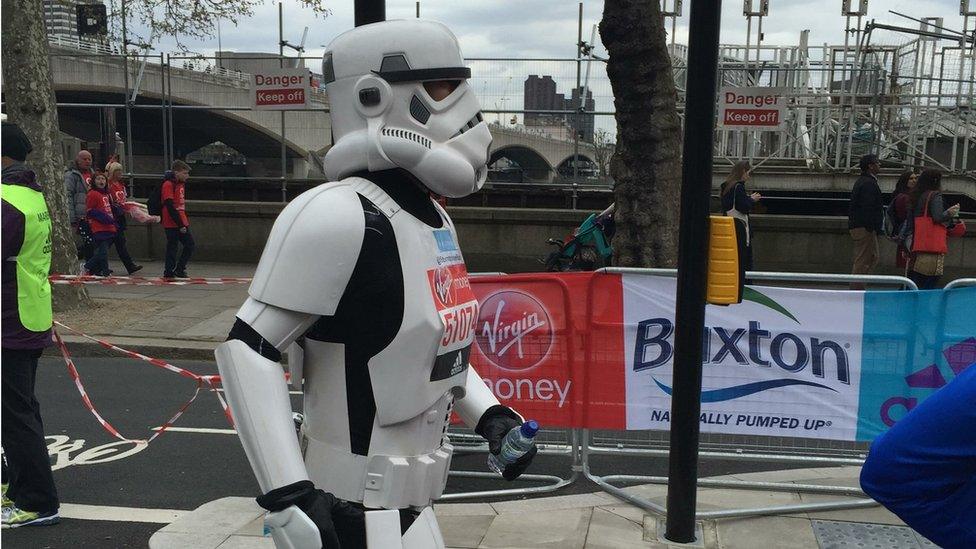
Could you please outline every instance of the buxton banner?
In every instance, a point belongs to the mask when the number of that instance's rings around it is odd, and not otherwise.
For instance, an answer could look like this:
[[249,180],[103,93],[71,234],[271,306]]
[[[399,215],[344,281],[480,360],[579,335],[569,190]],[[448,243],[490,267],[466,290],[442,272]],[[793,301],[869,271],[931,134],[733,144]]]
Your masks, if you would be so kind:
[[[845,440],[872,440],[939,387],[976,361],[976,327],[971,311],[976,310],[976,288],[922,292],[854,292],[748,286],[741,305],[707,307],[703,342],[703,380],[701,428],[705,432]],[[480,306],[471,361],[498,398],[548,427],[669,430],[674,342],[674,279],[640,274],[570,273],[471,278]]]

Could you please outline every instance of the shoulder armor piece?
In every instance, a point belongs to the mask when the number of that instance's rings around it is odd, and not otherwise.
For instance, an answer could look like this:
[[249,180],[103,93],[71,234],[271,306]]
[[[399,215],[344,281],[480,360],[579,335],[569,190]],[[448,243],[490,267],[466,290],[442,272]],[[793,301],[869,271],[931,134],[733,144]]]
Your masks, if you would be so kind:
[[361,250],[365,229],[364,213],[358,194],[347,181],[322,184],[300,195],[287,205],[275,221],[249,289],[249,294],[253,299],[288,310],[320,315],[333,315],[355,268]]

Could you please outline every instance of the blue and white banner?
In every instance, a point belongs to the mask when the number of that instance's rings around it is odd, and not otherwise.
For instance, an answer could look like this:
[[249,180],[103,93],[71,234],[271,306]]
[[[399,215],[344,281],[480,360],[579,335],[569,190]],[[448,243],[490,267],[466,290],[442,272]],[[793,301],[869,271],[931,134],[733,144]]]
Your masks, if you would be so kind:
[[[703,432],[848,440],[872,440],[918,403],[976,361],[976,288],[919,292],[868,292],[812,290],[755,286],[746,288],[743,303],[726,307],[707,306],[703,343],[703,380],[701,426]],[[675,280],[651,276],[622,275],[627,429],[669,430],[673,363]]]

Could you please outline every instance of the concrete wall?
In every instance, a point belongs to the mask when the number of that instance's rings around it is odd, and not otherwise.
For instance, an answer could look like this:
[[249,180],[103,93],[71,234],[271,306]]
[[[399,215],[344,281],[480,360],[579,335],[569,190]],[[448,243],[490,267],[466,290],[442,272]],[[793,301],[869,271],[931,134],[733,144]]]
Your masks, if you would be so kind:
[[[540,270],[540,260],[552,250],[545,242],[548,237],[561,238],[581,222],[587,212],[562,210],[458,207],[448,209],[458,229],[461,246],[470,271],[522,272]],[[850,269],[852,248],[845,217],[773,216],[753,216],[755,262],[757,270],[776,271],[847,273]],[[274,203],[213,201],[191,201],[186,204],[198,250],[193,260],[213,262],[256,262],[262,252],[268,233],[283,204]],[[966,276],[976,276],[976,226],[964,238],[951,240],[946,263],[946,280]],[[161,259],[164,254],[165,238],[159,225],[147,227],[132,225],[127,234],[130,249],[137,258]],[[894,266],[894,244],[882,240],[880,274],[898,274]]]

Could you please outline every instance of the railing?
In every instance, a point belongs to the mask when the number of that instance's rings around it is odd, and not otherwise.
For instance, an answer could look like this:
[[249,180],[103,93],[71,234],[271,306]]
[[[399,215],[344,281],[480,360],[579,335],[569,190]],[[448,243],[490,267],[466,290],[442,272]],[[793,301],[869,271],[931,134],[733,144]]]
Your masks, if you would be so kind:
[[[957,72],[948,60],[939,74],[892,73],[891,61],[856,56],[850,51],[838,57],[838,48],[761,47],[752,49],[725,45],[719,75],[722,81],[787,89],[784,131],[759,131],[717,128],[713,152],[719,172],[743,158],[752,160],[754,171],[789,169],[802,173],[844,173],[851,170],[862,153],[877,153],[887,167],[932,167],[976,181],[976,123],[971,82],[961,64]],[[492,130],[511,137],[520,150],[527,149],[536,156],[520,164],[526,179],[546,181],[562,179],[571,194],[571,207],[578,207],[578,192],[597,188],[608,180],[604,172],[592,186],[584,175],[605,169],[613,144],[594,145],[577,137],[561,139],[559,135],[535,126],[499,124]],[[510,98],[511,76],[503,91],[479,89],[486,113],[521,114],[550,114],[568,124],[577,116],[588,117],[593,127],[613,128],[612,92],[602,59],[549,59],[469,58],[481,73],[483,88],[500,74],[523,73],[553,74],[564,89],[579,65],[592,66],[593,78],[585,84],[602,103],[584,110],[558,110],[548,111],[496,108]],[[80,51],[95,57],[132,59],[130,84],[141,81],[135,74],[150,66],[161,76],[162,87],[172,93],[174,78],[188,78],[216,81],[217,85],[247,89],[252,77],[248,72],[227,69],[215,58],[164,56],[135,55],[107,45],[68,36],[50,36],[52,46]],[[125,108],[162,109],[164,143],[174,145],[163,153],[165,165],[173,156],[173,150],[182,150],[174,124],[187,124],[186,119],[174,122],[173,111],[182,107],[174,104],[172,95],[166,95],[162,104],[127,104]],[[314,174],[320,163],[310,159],[291,177],[283,159],[280,179],[290,181]],[[590,163],[583,169],[549,158],[564,158],[567,147]],[[221,110],[222,90],[215,87],[213,99],[199,98],[206,108]],[[321,140],[307,150],[323,151],[329,144],[328,131],[322,132]],[[323,89],[311,89],[316,102],[326,100]],[[954,60],[952,48],[942,48],[941,58]],[[683,117],[683,93],[679,88],[677,107]],[[70,108],[97,108],[97,105],[73,104]],[[250,108],[245,100],[233,109],[246,110]],[[502,190],[504,181],[492,181]],[[809,58],[818,51],[821,59]]]
[[[572,484],[582,475],[605,491],[642,509],[666,515],[665,506],[625,491],[612,483],[638,483],[667,484],[667,477],[638,475],[601,475],[593,471],[592,456],[640,456],[666,458],[669,452],[668,431],[594,431],[586,428],[540,431],[538,442],[541,454],[571,456],[568,475],[524,478],[529,481],[549,481],[546,486],[446,494],[441,501],[550,492]],[[768,464],[801,465],[812,467],[863,465],[870,443],[768,436],[702,433],[698,457],[705,460],[746,461]],[[858,487],[787,482],[749,481],[731,479],[699,478],[698,487],[777,491],[839,495],[849,499],[778,506],[749,507],[697,512],[696,519],[710,519],[864,508],[876,506]],[[773,273],[749,272],[747,277],[760,280],[831,284],[840,282],[881,283],[910,290],[917,289],[911,280],[901,277],[804,273]],[[449,438],[462,453],[487,453],[487,445],[468,429],[450,428]],[[602,272],[674,277],[676,273],[671,269],[603,269]],[[451,475],[497,479],[497,475],[452,470]],[[950,282],[945,289],[976,284],[976,278],[966,278]]]

